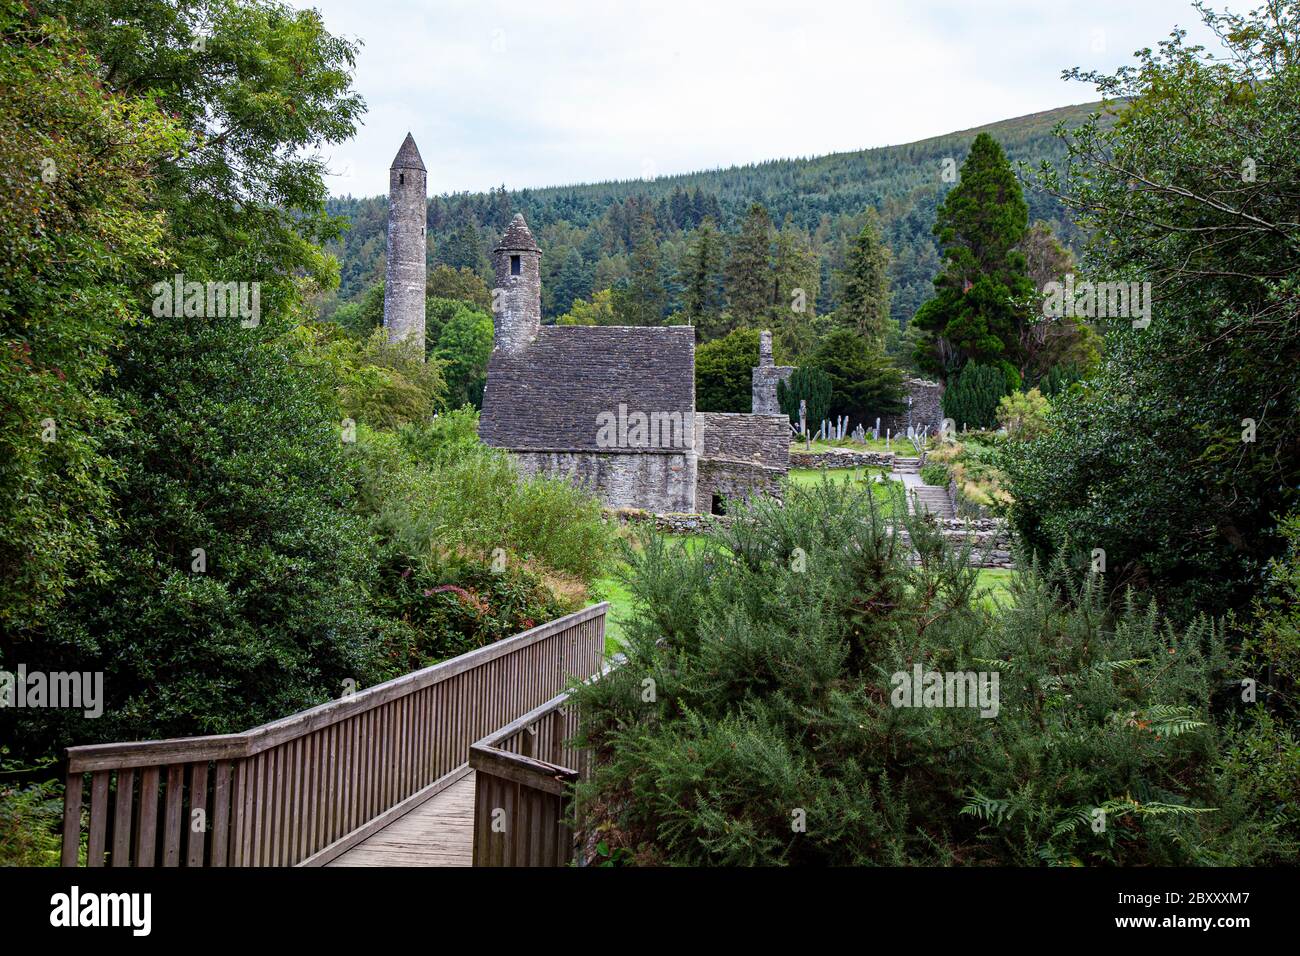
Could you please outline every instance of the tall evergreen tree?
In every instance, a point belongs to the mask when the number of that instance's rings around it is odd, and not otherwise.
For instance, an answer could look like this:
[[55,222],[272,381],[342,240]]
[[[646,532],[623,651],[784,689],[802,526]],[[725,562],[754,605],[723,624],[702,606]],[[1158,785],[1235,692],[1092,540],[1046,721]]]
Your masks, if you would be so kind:
[[764,316],[772,301],[773,293],[772,260],[772,223],[767,211],[761,204],[756,203],[751,206],[738,234],[732,243],[725,273],[727,298],[731,320],[738,326],[756,322]]
[[634,223],[629,282],[620,297],[619,310],[622,320],[631,325],[647,326],[661,324],[666,300],[666,293],[659,273],[660,257],[655,231],[655,217],[649,206],[645,205]]
[[859,334],[876,344],[883,344],[888,327],[890,314],[889,272],[891,255],[882,238],[878,216],[874,209],[868,209],[866,222],[849,248],[844,269],[840,273],[842,300],[837,316],[842,324],[851,327]]
[[722,269],[722,240],[711,219],[705,219],[693,236],[682,266],[680,284],[684,290],[684,308],[687,319],[697,327],[700,342],[716,337],[719,331],[717,327],[723,311],[724,301],[721,277]]
[[999,143],[987,133],[978,134],[961,169],[960,183],[949,192],[938,210],[933,231],[943,248],[945,265],[934,281],[935,295],[918,310],[914,320],[928,334],[919,349],[918,360],[930,371],[950,373],[969,360],[1014,364],[1019,354],[1019,334],[1024,318],[1016,301],[1025,301],[1033,292],[1023,255],[1017,250],[1028,226],[1028,207],[1020,185]]

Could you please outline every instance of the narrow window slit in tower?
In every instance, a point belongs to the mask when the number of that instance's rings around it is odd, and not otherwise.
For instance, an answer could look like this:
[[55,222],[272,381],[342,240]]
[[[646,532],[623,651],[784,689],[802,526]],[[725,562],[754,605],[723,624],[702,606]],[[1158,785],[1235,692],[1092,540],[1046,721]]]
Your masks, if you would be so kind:
[[521,275],[521,257],[518,255],[511,255],[510,260],[510,267],[511,275]]
[[399,185],[404,185],[404,173],[399,173]]

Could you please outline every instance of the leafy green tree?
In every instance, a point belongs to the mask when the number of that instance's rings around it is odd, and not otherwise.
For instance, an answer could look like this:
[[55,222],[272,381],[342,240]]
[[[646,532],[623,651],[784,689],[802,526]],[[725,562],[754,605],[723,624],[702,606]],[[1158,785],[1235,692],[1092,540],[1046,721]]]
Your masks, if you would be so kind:
[[354,421],[378,428],[393,428],[407,423],[426,421],[441,404],[447,388],[439,361],[427,361],[413,342],[388,343],[385,330],[376,329],[358,350],[343,372],[341,402],[344,413]]
[[491,311],[491,294],[481,276],[469,268],[455,269],[446,265],[438,264],[428,274],[426,282],[426,295],[429,300],[439,299],[461,301],[477,308],[481,311]]
[[1284,546],[1274,528],[1294,502],[1295,477],[1300,471],[1300,223],[1282,210],[1300,208],[1300,116],[1293,106],[1300,94],[1300,25],[1281,5],[1238,16],[1201,10],[1207,25],[1225,41],[1229,55],[1214,57],[1176,35],[1114,75],[1076,73],[1116,101],[1119,122],[1081,126],[1071,139],[1068,181],[1045,169],[1040,181],[1076,209],[1093,233],[1084,279],[1149,281],[1157,291],[1146,328],[1124,319],[1106,322],[1106,358],[1085,385],[1055,397],[1049,435],[1010,449],[1007,462],[1017,527],[1039,555],[1067,547],[1081,564],[1098,547],[1106,552],[1108,584],[1121,590],[1128,582],[1149,585],[1168,609],[1179,616],[1242,606],[1256,594],[1263,570]]
[[977,136],[962,166],[959,184],[949,192],[937,211],[934,233],[944,249],[944,268],[934,281],[935,295],[917,311],[913,321],[928,334],[917,356],[925,368],[942,373],[958,369],[968,361],[1016,361],[1019,357],[1019,338],[1027,302],[1033,293],[1023,254],[1017,249],[1027,230],[1028,208],[1019,182],[997,140],[983,132]]
[[110,394],[128,419],[102,446],[113,461],[116,522],[100,531],[100,548],[115,559],[103,573],[87,574],[24,649],[31,667],[104,671],[107,698],[105,716],[96,721],[53,711],[28,711],[18,719],[24,746],[237,730],[336,695],[347,677],[364,682],[375,674],[374,647],[384,624],[370,613],[368,537],[351,509],[350,470],[332,383],[310,376],[293,335],[309,309],[305,292],[337,280],[337,269],[318,244],[338,229],[324,212],[321,147],[353,136],[362,104],[349,83],[356,47],[325,32],[318,14],[277,3],[216,0],[185,8],[158,0],[92,0],[60,9],[100,64],[93,74],[107,94],[126,104],[150,102],[171,114],[189,135],[184,152],[157,152],[154,207],[163,215],[168,265],[155,267],[158,281],[180,272],[188,280],[260,283],[260,316],[248,326],[235,317],[143,317],[114,352]]
[[382,326],[385,289],[385,280],[381,279],[369,287],[358,300],[340,305],[334,312],[333,320],[359,339],[367,339],[373,330]]
[[100,533],[114,524],[110,485],[116,471],[106,444],[123,426],[121,405],[102,391],[112,349],[122,342],[140,304],[136,295],[162,258],[163,218],[153,210],[153,157],[178,150],[184,134],[148,100],[115,97],[96,80],[97,63],[65,23],[7,3],[0,7],[0,148],[0,271],[5,275],[0,303],[0,578],[0,634],[18,635],[42,621],[79,574],[103,574]]
[[812,356],[810,364],[826,375],[832,385],[831,414],[848,415],[851,421],[864,423],[880,415],[896,413],[902,410],[903,381],[901,372],[889,362],[883,351],[852,330],[837,327],[824,337]]
[[759,346],[759,331],[742,328],[734,330],[724,337],[705,343],[696,349],[695,374],[697,410],[717,412],[749,412],[752,408],[752,370],[758,364]]
[[558,325],[617,325],[618,321],[614,306],[612,289],[602,289],[593,295],[590,302],[582,299],[575,300],[570,311],[556,320]]
[[1008,436],[1014,439],[1030,439],[1045,433],[1048,427],[1047,416],[1050,410],[1050,403],[1036,387],[1026,392],[1015,392],[1004,396],[999,400],[996,412],[996,420],[999,426],[1006,429]]
[[772,246],[772,222],[763,205],[754,203],[741,224],[739,233],[732,242],[725,269],[725,282],[728,307],[732,322],[741,327],[764,318],[773,301]]
[[800,422],[800,403],[805,402],[805,425],[811,429],[830,416],[833,388],[831,380],[826,373],[817,368],[800,366],[791,375],[788,381],[777,381],[778,402],[783,413],[788,415],[792,424],[797,428]]
[[486,383],[487,368],[493,347],[493,323],[489,315],[461,306],[455,312],[442,330],[434,356],[444,364],[448,390],[448,406],[455,409],[467,404],[477,408],[481,407],[484,387]]
[[868,209],[866,222],[850,247],[845,266],[839,276],[842,289],[840,306],[837,312],[837,319],[852,328],[860,335],[878,345],[883,345],[890,318],[890,298],[889,273],[891,254],[881,234],[878,216],[873,209]]

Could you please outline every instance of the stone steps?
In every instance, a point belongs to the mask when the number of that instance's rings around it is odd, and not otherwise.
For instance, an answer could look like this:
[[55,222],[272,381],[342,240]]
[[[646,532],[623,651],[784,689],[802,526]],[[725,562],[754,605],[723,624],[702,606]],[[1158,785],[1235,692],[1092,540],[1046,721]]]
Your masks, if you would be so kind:
[[895,457],[893,461],[893,472],[900,474],[918,474],[920,470],[920,457],[915,457],[911,458]]
[[951,518],[956,516],[946,488],[941,486],[921,486],[912,489],[909,498],[914,512],[920,510],[927,511],[939,518]]

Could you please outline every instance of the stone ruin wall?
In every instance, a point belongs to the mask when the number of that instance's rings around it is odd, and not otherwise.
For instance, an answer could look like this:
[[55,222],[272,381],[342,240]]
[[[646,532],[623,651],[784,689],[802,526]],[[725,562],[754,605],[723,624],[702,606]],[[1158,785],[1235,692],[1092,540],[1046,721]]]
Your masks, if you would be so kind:
[[[893,435],[906,434],[909,424],[917,428],[926,428],[932,432],[938,432],[943,418],[941,403],[943,386],[939,383],[922,379],[912,378],[905,381],[904,411],[896,415],[881,416],[881,437],[885,437],[885,430],[890,429]],[[874,420],[862,423],[869,431],[875,424]],[[909,396],[912,400],[910,415],[906,403]]]
[[777,382],[788,381],[796,368],[792,366],[760,366],[752,369],[752,410],[754,414],[775,415],[782,414],[777,397]]
[[697,449],[701,458],[722,459],[747,462],[786,471],[789,466],[789,444],[790,434],[788,419],[782,415],[763,415],[739,413],[698,412],[696,416]]
[[623,451],[518,451],[512,453],[522,476],[540,475],[566,479],[588,490],[610,508],[639,508],[654,512],[689,512],[694,510],[697,479],[697,460],[693,450],[667,452],[640,449]]
[[694,510],[705,515],[712,511],[714,497],[747,499],[756,494],[765,494],[780,499],[781,483],[789,469],[789,425],[786,416],[712,412],[696,414],[697,442],[699,457]]

